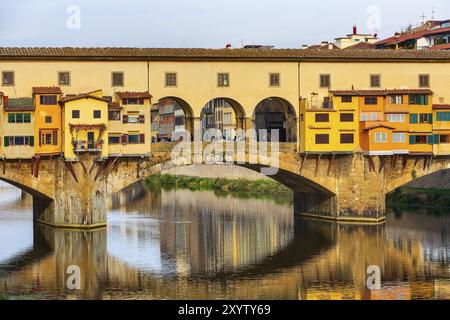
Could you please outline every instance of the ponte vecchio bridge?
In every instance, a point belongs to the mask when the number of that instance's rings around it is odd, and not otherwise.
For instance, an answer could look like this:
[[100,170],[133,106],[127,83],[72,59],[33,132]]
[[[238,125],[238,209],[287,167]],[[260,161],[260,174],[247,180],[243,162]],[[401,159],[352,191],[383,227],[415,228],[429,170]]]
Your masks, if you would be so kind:
[[[259,150],[274,150],[272,141],[230,141],[226,144],[236,152],[232,160],[238,165],[259,171],[270,166],[277,167],[272,178],[291,188],[295,195],[295,212],[336,220],[381,222],[384,218],[386,194],[415,179],[450,167],[450,91],[448,84],[450,52],[429,51],[294,49],[208,49],[69,48],[0,48],[0,68],[2,72],[1,94],[10,105],[2,108],[0,179],[33,194],[35,220],[52,226],[86,228],[100,227],[106,224],[107,198],[113,193],[147,176],[177,165],[187,165],[205,158],[204,150],[210,148],[201,139],[204,129],[202,121],[203,106],[216,99],[226,100],[234,112],[235,129],[278,129],[282,134],[278,153],[268,156],[277,163],[270,162]],[[145,100],[155,104],[167,98],[176,101],[183,109],[185,129],[193,134],[191,151],[175,162],[171,155],[175,143],[150,143],[150,117],[147,113]],[[49,116],[34,109],[11,104],[13,99],[34,98],[40,96],[39,110],[57,100],[67,105],[54,103],[55,110],[61,110],[64,126],[36,128],[33,120]],[[104,136],[82,153],[68,149],[73,144],[68,131],[75,127],[76,132],[85,130],[89,141],[100,131]],[[53,142],[57,147],[59,139],[64,141],[58,152],[35,154],[33,148]],[[374,74],[380,75],[380,88],[373,89],[370,80]],[[246,143],[239,159],[238,144]],[[118,95],[123,100],[115,104],[111,97]],[[270,122],[264,117],[275,115],[278,120]],[[101,91],[103,96],[94,95],[93,90]],[[72,112],[64,114],[69,104]],[[55,99],[41,96],[58,95]],[[31,156],[23,157],[25,149]],[[221,152],[212,147],[216,156]],[[113,148],[123,151],[112,153]]]

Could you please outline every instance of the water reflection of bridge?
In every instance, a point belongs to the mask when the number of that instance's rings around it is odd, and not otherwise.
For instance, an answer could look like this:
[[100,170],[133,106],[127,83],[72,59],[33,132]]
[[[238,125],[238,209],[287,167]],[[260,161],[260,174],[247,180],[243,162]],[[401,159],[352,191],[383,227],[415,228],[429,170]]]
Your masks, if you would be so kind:
[[[237,213],[223,211],[220,203],[215,207],[205,195],[195,199],[178,191],[176,201],[171,191],[165,195],[154,193],[138,197],[127,206],[127,219],[121,219],[121,213],[113,213],[107,241],[106,230],[91,232],[77,232],[51,229],[41,226],[36,230],[33,252],[26,253],[28,262],[14,266],[14,261],[23,261],[23,257],[16,257],[7,263],[12,265],[9,274],[0,278],[0,292],[40,292],[40,297],[45,297],[49,291],[61,298],[81,297],[96,298],[211,298],[258,299],[275,297],[288,299],[341,298],[374,298],[385,297],[448,298],[450,273],[448,253],[442,253],[450,247],[446,229],[450,224],[449,217],[431,217],[413,213],[390,219],[386,226],[364,226],[338,225],[331,223],[287,218],[268,207],[263,211],[245,212],[245,220]],[[160,270],[145,265],[155,266],[150,257],[139,250],[129,255],[121,255],[111,242],[117,233],[123,233],[124,237],[118,237],[116,241],[130,241],[130,245],[139,245],[145,249],[158,243]],[[378,264],[382,270],[382,285],[393,286],[371,295],[365,288],[365,269],[370,264]],[[65,289],[66,267],[72,264],[78,264],[82,271],[82,290],[73,294]],[[138,227],[143,217],[146,224],[160,222],[159,227],[148,232]],[[430,219],[438,219],[440,223],[426,224]],[[234,199],[224,198],[229,205]],[[292,217],[287,206],[286,216]],[[258,236],[250,237],[255,230]],[[174,210],[175,205],[184,209]],[[241,212],[249,209],[240,207]]]

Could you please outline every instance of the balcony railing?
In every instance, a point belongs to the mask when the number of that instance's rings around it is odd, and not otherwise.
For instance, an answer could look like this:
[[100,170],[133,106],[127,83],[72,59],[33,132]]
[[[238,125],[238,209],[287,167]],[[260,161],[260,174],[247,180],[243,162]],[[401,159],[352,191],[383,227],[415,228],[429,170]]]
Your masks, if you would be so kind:
[[312,100],[314,101],[308,100],[310,101],[306,101],[307,105],[307,109],[332,109],[334,108],[333,101],[324,101]]
[[102,140],[73,140],[72,143],[74,147],[74,151],[79,152],[94,152],[101,151],[103,142]]

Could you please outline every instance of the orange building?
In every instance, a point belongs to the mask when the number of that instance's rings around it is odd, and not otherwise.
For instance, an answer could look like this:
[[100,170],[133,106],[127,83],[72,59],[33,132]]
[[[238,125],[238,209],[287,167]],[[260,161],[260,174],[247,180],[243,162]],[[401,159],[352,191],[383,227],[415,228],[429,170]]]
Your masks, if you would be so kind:
[[420,154],[431,154],[433,147],[432,124],[432,91],[428,89],[386,89],[382,90],[351,90],[331,91],[334,96],[345,96],[358,99],[359,120],[360,122],[359,130],[360,134],[359,140],[362,151],[369,155]]
[[33,94],[35,109],[35,141],[36,139],[35,150],[36,155],[47,155],[62,153],[62,130],[61,107],[59,104],[60,98],[62,93],[60,87],[33,87]]

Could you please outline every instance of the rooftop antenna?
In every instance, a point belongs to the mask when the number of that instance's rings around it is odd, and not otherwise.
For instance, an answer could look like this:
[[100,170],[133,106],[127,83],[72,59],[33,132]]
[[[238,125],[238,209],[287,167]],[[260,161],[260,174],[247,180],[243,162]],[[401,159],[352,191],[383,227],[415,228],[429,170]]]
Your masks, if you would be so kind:
[[435,14],[435,7],[432,7],[431,12],[431,20],[434,20]]
[[423,13],[421,17],[422,19],[422,24],[424,24],[425,23],[426,15]]

